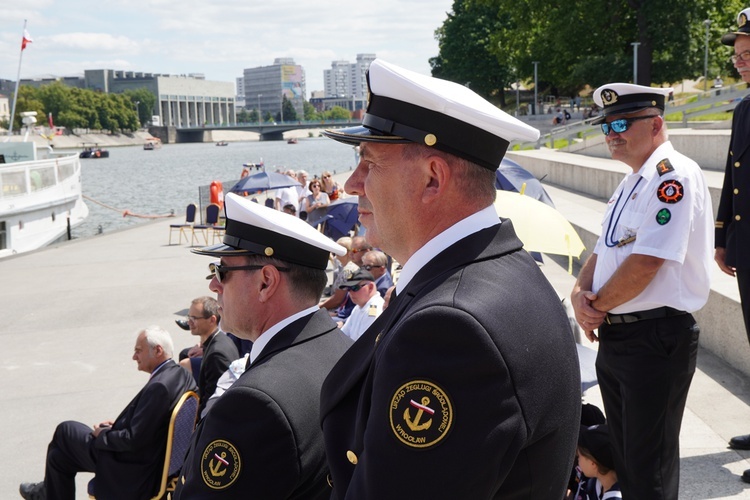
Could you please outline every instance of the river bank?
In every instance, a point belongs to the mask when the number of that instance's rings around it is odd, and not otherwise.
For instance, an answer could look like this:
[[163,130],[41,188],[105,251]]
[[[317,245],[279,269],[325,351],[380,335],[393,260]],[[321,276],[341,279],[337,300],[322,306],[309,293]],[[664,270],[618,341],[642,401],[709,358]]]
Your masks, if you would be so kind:
[[[153,137],[145,130],[139,130],[131,133],[113,134],[100,133],[96,134],[83,134],[57,135],[53,136],[51,141],[37,134],[31,137],[38,147],[44,148],[51,144],[54,149],[82,149],[82,144],[96,144],[102,148],[107,148],[143,145],[146,139]],[[239,142],[258,141],[259,135],[255,132],[231,130],[213,130],[212,135],[213,141]],[[323,129],[305,129],[303,130],[292,130],[284,134],[285,139],[294,138],[301,139],[311,137],[319,137]],[[11,142],[19,142],[23,140],[23,135],[15,135],[11,137]]]

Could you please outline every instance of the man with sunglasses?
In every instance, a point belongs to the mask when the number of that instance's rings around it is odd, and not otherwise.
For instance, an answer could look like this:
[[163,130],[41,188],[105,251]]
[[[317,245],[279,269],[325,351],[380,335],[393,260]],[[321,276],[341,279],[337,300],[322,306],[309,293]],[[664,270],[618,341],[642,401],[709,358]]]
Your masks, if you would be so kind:
[[329,499],[330,491],[322,433],[316,417],[319,411],[320,391],[325,376],[352,343],[337,327],[326,311],[318,308],[318,300],[327,282],[326,269],[330,254],[343,255],[345,249],[299,219],[230,193],[225,200],[226,232],[221,244],[192,250],[198,254],[220,259],[209,264],[209,288],[217,294],[222,328],[253,342],[246,369],[232,386],[212,404],[196,430],[174,495],[178,499],[207,498]]
[[213,395],[219,379],[233,361],[241,357],[234,342],[223,332],[218,328],[221,317],[217,300],[206,295],[193,300],[188,310],[187,319],[191,334],[199,337],[202,353],[201,357],[189,357],[181,361],[180,365],[192,373],[198,372],[197,379],[200,399],[198,415],[202,415],[208,400]]
[[622,83],[603,85],[594,91],[594,100],[602,109],[602,116],[595,121],[600,124],[612,157],[625,163],[633,172],[626,175],[608,203],[600,237],[592,255],[582,267],[571,297],[577,320],[589,340],[600,342],[596,364],[598,378],[615,454],[615,467],[624,498],[651,499],[677,499],[679,482],[679,433],[688,391],[695,369],[699,329],[691,313],[703,307],[708,299],[712,241],[711,230],[712,204],[700,166],[674,149],[668,139],[663,113],[666,99],[672,90]]
[[[715,260],[722,271],[731,276],[736,276],[739,290],[746,332],[750,340],[750,264],[747,258],[750,247],[750,229],[747,224],[750,219],[750,198],[747,191],[750,187],[750,97],[746,96],[734,109],[732,124],[732,129],[724,179],[715,226]],[[722,44],[734,47],[734,53],[731,60],[743,81],[750,84],[750,8],[746,8],[737,15],[738,29],[734,32],[725,34],[721,39]],[[746,450],[750,449],[750,435],[734,436],[729,444],[732,448]],[[750,470],[746,470],[742,476],[742,481],[750,483]]]
[[384,297],[386,292],[393,284],[393,280],[388,269],[388,256],[383,252],[379,250],[371,250],[364,254],[362,260],[364,269],[372,274],[375,279],[375,284],[381,297]]
[[354,309],[341,328],[343,332],[353,340],[357,340],[364,332],[377,318],[382,313],[384,300],[380,295],[373,274],[366,270],[361,269],[356,272],[350,278],[340,285],[340,288],[348,291],[350,297],[355,304]]

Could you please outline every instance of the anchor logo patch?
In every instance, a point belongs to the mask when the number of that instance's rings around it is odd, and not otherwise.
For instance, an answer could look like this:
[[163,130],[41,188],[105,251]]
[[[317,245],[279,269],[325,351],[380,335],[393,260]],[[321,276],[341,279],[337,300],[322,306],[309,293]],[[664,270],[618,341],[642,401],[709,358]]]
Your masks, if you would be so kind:
[[235,482],[239,475],[241,467],[239,452],[232,444],[224,440],[215,440],[206,447],[202,455],[201,464],[201,472],[204,483],[210,488],[217,490],[225,489]]
[[415,380],[406,383],[397,389],[392,399],[390,407],[390,419],[391,427],[397,439],[407,446],[418,448],[425,448],[433,446],[440,442],[448,433],[453,424],[453,410],[451,401],[443,389],[431,382],[422,380]]

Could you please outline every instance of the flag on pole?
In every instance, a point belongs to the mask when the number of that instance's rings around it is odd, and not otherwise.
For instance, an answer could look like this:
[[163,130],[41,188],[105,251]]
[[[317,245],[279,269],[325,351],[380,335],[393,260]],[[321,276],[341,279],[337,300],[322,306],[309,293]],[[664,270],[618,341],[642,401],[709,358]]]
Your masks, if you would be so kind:
[[22,40],[22,45],[21,50],[25,49],[28,43],[32,43],[33,41],[27,30],[24,29],[24,32]]
[[53,117],[51,111],[48,115],[48,120],[49,128],[52,129],[54,128],[53,119]]

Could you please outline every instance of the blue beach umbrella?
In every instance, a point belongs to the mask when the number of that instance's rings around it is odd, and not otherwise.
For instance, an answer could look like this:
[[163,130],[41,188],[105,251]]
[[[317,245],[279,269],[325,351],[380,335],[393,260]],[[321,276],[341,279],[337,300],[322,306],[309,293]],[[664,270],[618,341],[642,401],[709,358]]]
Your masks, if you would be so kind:
[[261,172],[256,174],[250,175],[243,178],[228,191],[239,194],[252,194],[274,189],[279,189],[292,186],[298,186],[302,185],[298,181],[280,173],[268,172]]
[[496,189],[501,190],[517,192],[521,192],[523,185],[526,184],[524,194],[532,198],[540,201],[553,207],[555,206],[551,199],[544,189],[540,181],[532,174],[517,163],[504,157],[500,166],[496,172],[496,178],[495,185]]

